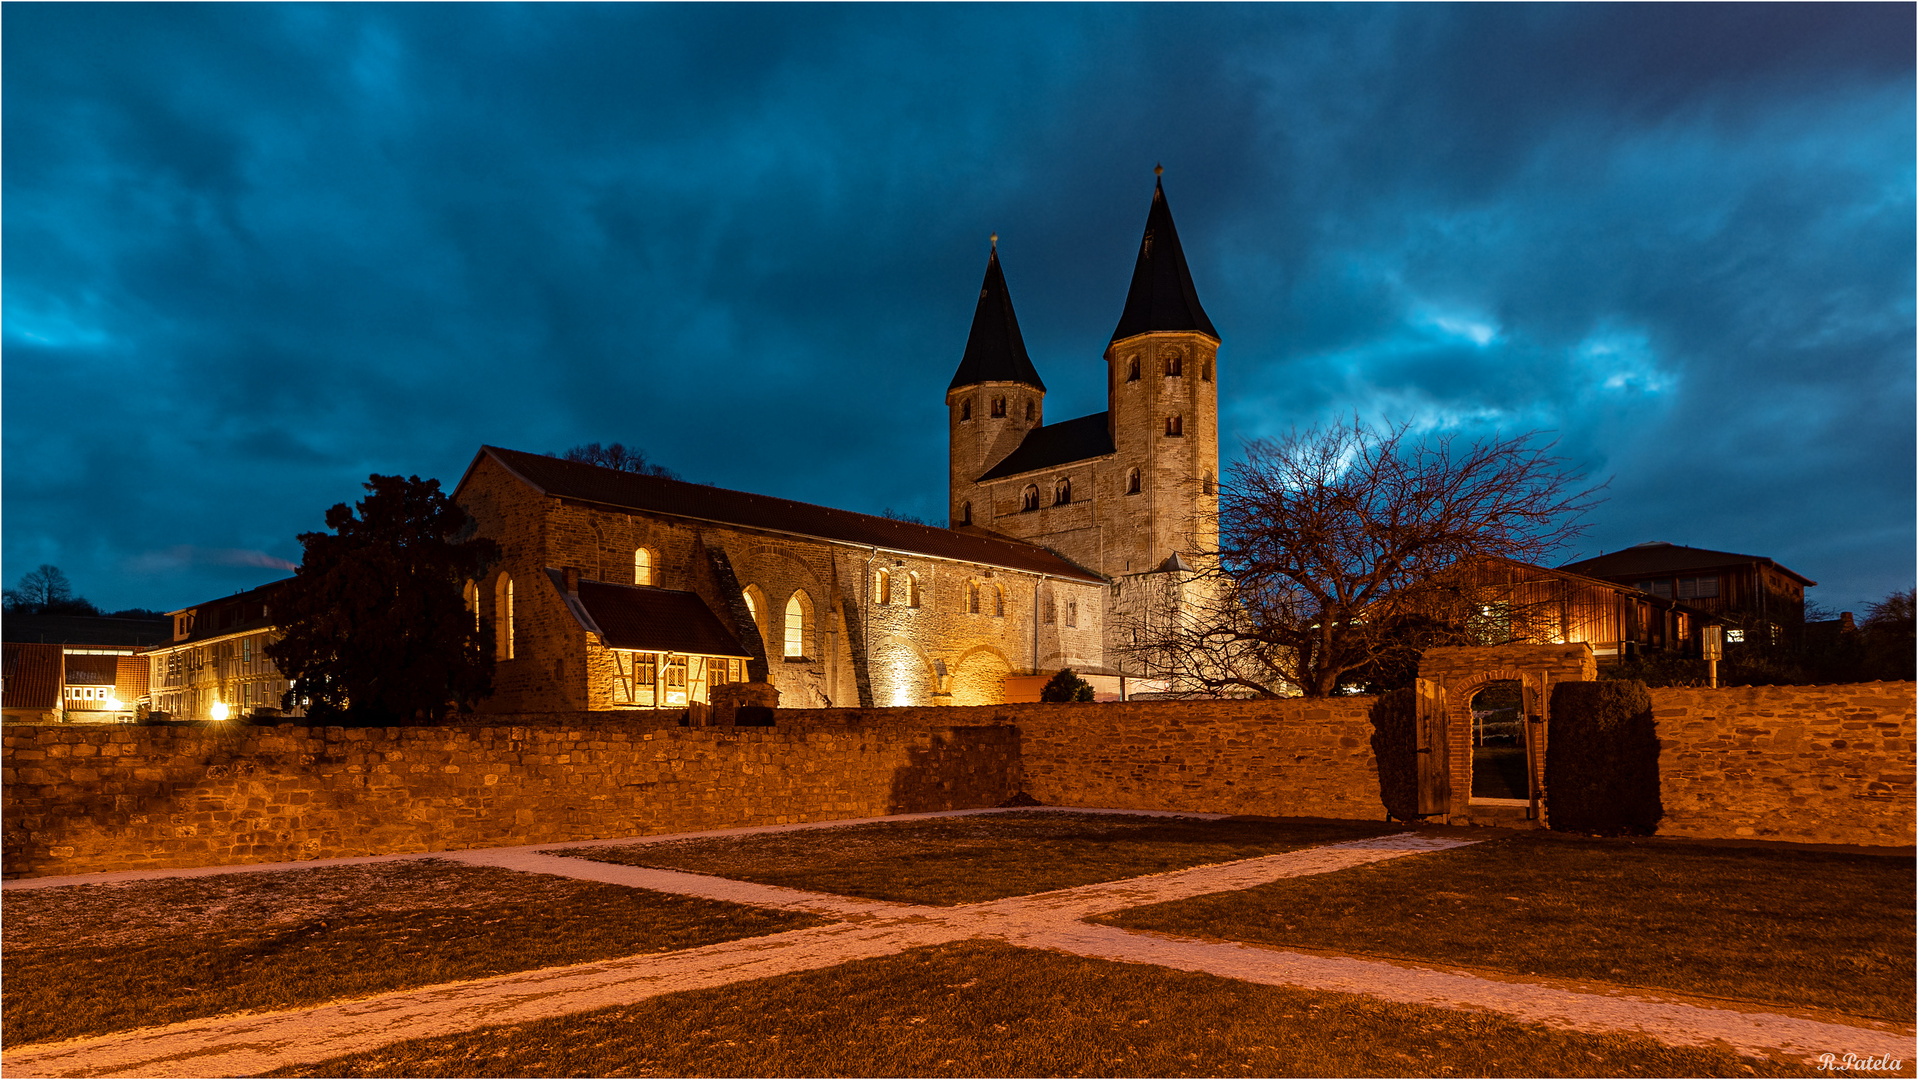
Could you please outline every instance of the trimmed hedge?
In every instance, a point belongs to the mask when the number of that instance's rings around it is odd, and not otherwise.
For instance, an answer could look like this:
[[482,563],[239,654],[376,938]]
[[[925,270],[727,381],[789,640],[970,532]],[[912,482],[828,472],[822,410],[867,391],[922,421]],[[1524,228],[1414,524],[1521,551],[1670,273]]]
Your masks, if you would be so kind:
[[1659,745],[1647,685],[1635,680],[1556,683],[1552,690],[1545,770],[1545,796],[1551,829],[1608,835],[1650,835],[1664,815],[1660,796]]
[[1416,732],[1416,695],[1413,689],[1403,688],[1386,692],[1376,699],[1370,712],[1373,731],[1370,740],[1377,764],[1381,798],[1389,817],[1408,822],[1418,821],[1418,778]]

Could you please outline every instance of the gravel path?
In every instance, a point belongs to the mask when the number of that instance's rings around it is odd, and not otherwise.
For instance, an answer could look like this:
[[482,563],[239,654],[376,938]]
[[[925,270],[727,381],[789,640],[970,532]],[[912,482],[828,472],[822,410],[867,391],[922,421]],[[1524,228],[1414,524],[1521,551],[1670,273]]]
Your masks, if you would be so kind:
[[1485,1009],[1561,1028],[1638,1033],[1676,1044],[1726,1043],[1743,1053],[1775,1052],[1808,1059],[1827,1053],[1913,1058],[1913,1033],[1886,1025],[1870,1027],[1551,980],[1493,978],[1436,968],[1143,933],[1083,923],[1090,915],[1456,847],[1472,842],[1409,833],[971,905],[939,907],[878,902],[695,875],[539,854],[568,845],[442,853],[437,857],[528,872],[561,875],[835,917],[836,924],[676,952],[569,966],[430,987],[296,1011],[214,1018],[69,1042],[22,1047],[4,1054],[4,1073],[17,1076],[197,1076],[248,1075],[410,1039],[458,1033],[484,1025],[522,1022],[645,1000],[654,996],[806,971],[932,944],[976,937],[1130,963],[1147,963],[1261,983],[1350,993],[1453,1009]]

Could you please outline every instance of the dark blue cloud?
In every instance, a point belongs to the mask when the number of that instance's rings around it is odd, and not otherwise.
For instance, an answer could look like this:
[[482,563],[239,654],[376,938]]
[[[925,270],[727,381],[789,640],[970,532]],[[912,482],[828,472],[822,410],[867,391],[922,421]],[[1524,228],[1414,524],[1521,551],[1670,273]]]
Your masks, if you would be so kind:
[[948,7],[11,5],[4,12],[5,575],[52,560],[98,603],[170,607],[262,581],[369,471],[438,475],[450,485],[482,441],[535,450],[621,439],[693,478],[859,509],[943,512],[942,391],[958,358],[992,230],[1056,420],[1103,408],[1099,357],[1116,319],[1159,160],[1197,282],[1220,332],[1228,440],[1358,412],[1441,430],[1554,430],[1562,451],[1613,483],[1585,553],[1654,538],[1770,555],[1822,582],[1818,598],[1852,608],[1913,580],[1913,9],[1897,5]]

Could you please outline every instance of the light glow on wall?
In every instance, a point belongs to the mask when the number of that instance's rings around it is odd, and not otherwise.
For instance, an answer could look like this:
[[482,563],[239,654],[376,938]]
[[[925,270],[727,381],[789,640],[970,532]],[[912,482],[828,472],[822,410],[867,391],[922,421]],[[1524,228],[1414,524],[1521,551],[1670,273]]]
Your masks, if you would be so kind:
[[210,715],[213,720],[218,721],[224,721],[228,719],[230,715],[230,709],[225,703],[216,701],[211,707]]

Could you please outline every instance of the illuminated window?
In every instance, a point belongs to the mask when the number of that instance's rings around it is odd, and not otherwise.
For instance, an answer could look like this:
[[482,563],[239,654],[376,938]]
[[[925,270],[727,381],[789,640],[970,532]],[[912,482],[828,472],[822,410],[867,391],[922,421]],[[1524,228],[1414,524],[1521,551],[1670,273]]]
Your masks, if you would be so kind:
[[921,582],[916,573],[909,573],[907,578],[908,584],[908,606],[912,608],[919,608],[921,604]]
[[1169,416],[1166,422],[1166,435],[1169,437],[1182,437],[1182,416]]
[[876,603],[882,605],[890,605],[892,601],[891,596],[891,575],[886,569],[879,569],[875,575],[874,598]]
[[1182,376],[1182,356],[1177,350],[1166,355],[1165,374],[1169,377]]
[[499,660],[512,660],[515,654],[515,621],[513,584],[509,575],[501,573],[496,582],[496,653]]
[[980,594],[979,587],[976,582],[968,581],[966,585],[965,602],[967,614],[978,614],[980,610]]
[[1068,599],[1066,606],[1066,615],[1065,624],[1069,627],[1076,627],[1078,624],[1077,613],[1077,604],[1076,599]]
[[1071,503],[1071,486],[1069,478],[1061,478],[1055,482],[1054,505],[1064,505]]
[[1126,382],[1135,382],[1139,380],[1140,376],[1140,368],[1139,359],[1136,355],[1128,358],[1128,368]]
[[1729,644],[1742,644],[1745,640],[1745,633],[1743,629],[1735,628],[1726,628],[1724,635],[1725,642]]
[[970,399],[963,399],[960,404],[960,414],[959,418],[963,423],[972,420],[972,405]]
[[1131,468],[1128,473],[1126,494],[1137,494],[1141,492],[1141,477],[1140,470],[1136,468]]
[[1003,618],[1006,613],[1005,597],[1003,588],[995,584],[991,588],[993,603],[993,616]]
[[765,604],[763,595],[756,585],[749,585],[742,591],[748,610],[749,615],[755,625],[755,629],[760,629],[763,634],[763,621],[761,613],[765,609]]
[[688,701],[688,656],[668,654],[662,665],[662,682],[664,702],[667,705],[685,705]]
[[464,591],[465,605],[468,611],[472,614],[474,635],[479,635],[481,631],[481,611],[480,592],[477,582],[469,580],[465,583]]
[[1029,485],[1022,491],[1021,500],[1021,511],[1033,511],[1039,509],[1039,492],[1036,485]]
[[644,547],[636,549],[634,556],[634,584],[649,586],[657,584],[655,573],[655,561],[654,554]]
[[802,658],[808,655],[806,649],[812,630],[812,603],[809,597],[802,589],[792,595],[786,608],[784,655],[789,658]]
[[997,396],[992,399],[991,406],[991,416],[995,418],[1004,418],[1007,414],[1007,399],[1003,396]]

